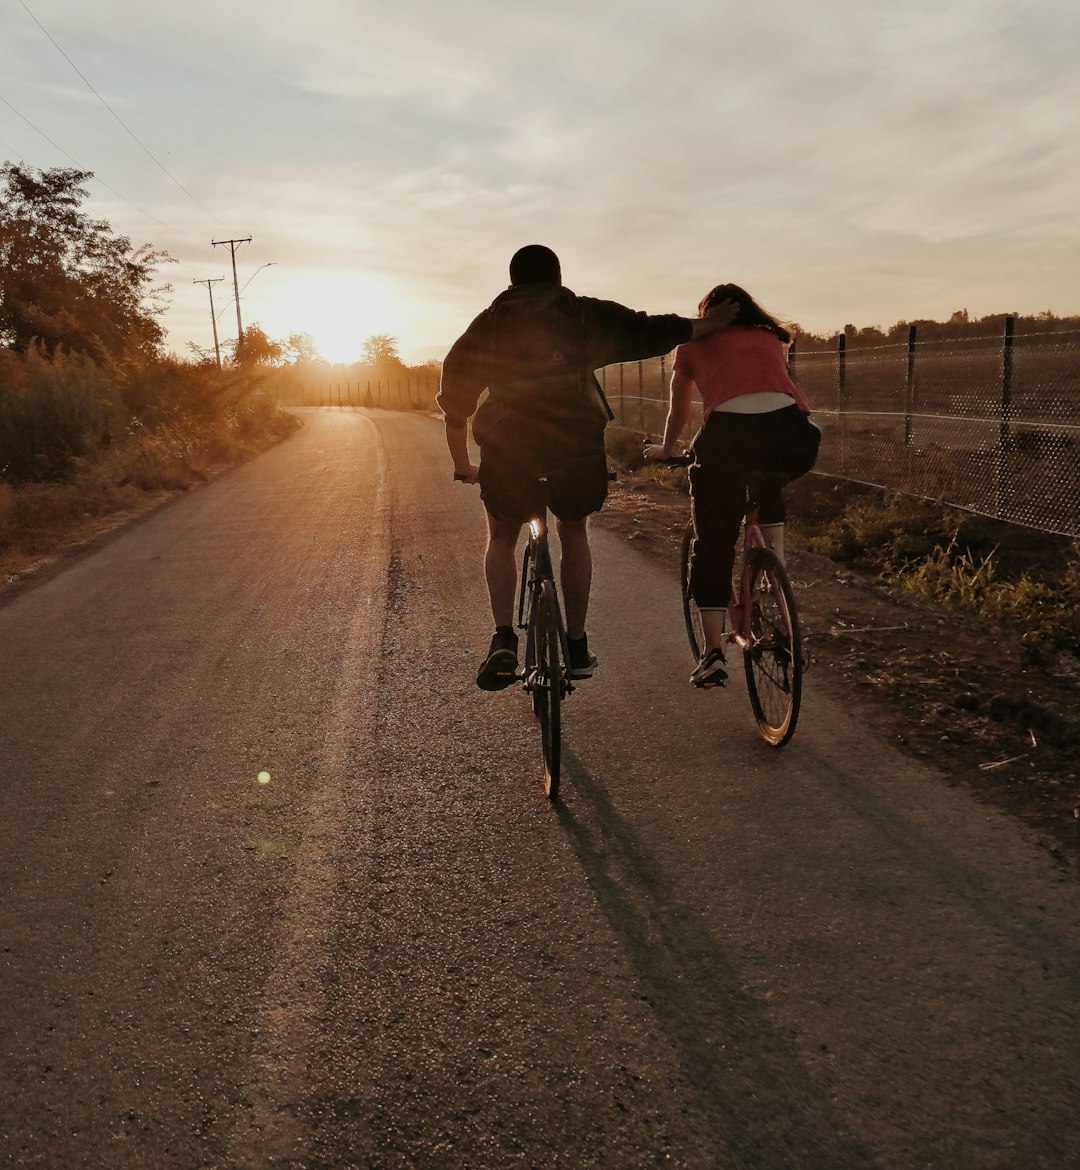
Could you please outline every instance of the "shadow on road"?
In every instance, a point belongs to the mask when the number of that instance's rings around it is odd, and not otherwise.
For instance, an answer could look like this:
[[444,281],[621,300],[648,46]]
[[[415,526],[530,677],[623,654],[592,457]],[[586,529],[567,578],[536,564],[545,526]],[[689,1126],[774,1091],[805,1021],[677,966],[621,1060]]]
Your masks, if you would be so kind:
[[564,754],[564,770],[584,808],[581,815],[561,803],[556,810],[598,902],[639,981],[642,996],[675,1053],[687,1085],[715,1137],[716,1148],[726,1147],[738,1156],[737,1164],[817,1168],[873,1165],[873,1157],[846,1128],[832,1104],[828,1081],[810,1079],[793,1037],[776,1028],[702,915],[687,906],[632,824],[614,806],[606,790],[572,753]]

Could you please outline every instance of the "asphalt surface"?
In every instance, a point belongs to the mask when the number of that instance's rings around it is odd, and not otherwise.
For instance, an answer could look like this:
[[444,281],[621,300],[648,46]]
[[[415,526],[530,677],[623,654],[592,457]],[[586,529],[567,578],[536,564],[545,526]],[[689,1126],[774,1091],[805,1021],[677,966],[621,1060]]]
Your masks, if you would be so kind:
[[179,499],[0,606],[0,1037],[0,1166],[486,1170],[520,1167],[1055,1169],[1080,1164],[1080,944],[1075,885],[1011,821],[980,808],[943,776],[904,760],[809,679],[802,722],[791,745],[777,753],[757,739],[741,680],[723,691],[693,692],[673,580],[611,534],[595,532],[596,582],[589,634],[602,666],[563,708],[567,769],[561,807],[542,795],[538,729],[521,692],[480,693],[472,679],[490,630],[481,570],[483,515],[476,490],[452,483],[438,422],[418,415],[330,410],[305,412],[302,432],[253,462]]

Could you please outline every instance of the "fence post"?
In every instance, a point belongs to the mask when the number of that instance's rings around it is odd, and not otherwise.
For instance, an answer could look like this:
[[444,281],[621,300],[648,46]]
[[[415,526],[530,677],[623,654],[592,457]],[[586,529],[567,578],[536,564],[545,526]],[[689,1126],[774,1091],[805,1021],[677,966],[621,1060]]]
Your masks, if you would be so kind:
[[797,358],[797,337],[792,337],[788,350],[788,364],[789,374],[793,376],[796,370]]
[[840,468],[841,474],[845,473],[847,468],[846,451],[847,426],[845,413],[846,405],[846,333],[840,333],[838,337],[837,368],[837,410],[840,433]]
[[620,425],[625,426],[624,382],[624,364],[620,363],[619,366],[619,419]]
[[637,364],[638,370],[638,387],[639,417],[640,427],[643,433],[645,429],[644,412],[644,399],[643,376],[643,363],[640,359]]
[[995,512],[998,518],[1003,518],[1003,512],[1010,493],[1008,461],[1008,450],[1012,409],[1013,351],[1015,318],[1009,314],[1005,319],[1002,360],[1001,395]]
[[905,447],[910,447],[912,439],[912,416],[915,404],[915,365],[917,326],[913,324],[909,326],[907,361],[907,371],[905,387],[905,410],[904,443]]
[[[666,400],[668,396],[668,390],[666,372],[666,355],[660,355],[659,362],[659,386],[658,399],[662,401]],[[658,423],[658,431],[661,424]]]

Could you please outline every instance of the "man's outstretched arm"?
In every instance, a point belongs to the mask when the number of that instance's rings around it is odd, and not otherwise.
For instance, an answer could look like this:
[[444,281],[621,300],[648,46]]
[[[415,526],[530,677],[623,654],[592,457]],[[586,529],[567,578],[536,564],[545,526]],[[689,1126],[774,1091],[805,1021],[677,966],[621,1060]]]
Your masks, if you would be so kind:
[[730,324],[737,312],[737,306],[731,301],[720,302],[704,317],[686,318],[674,314],[652,315],[632,310],[615,302],[598,301],[581,298],[588,307],[594,338],[590,364],[596,368],[611,364],[641,360],[665,354],[686,342],[703,337],[717,328]]

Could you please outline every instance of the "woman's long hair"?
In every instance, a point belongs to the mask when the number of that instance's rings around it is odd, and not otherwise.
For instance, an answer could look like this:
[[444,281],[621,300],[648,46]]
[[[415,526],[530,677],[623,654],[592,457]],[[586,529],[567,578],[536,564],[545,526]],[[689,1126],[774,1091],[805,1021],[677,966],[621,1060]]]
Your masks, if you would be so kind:
[[717,303],[730,299],[738,304],[738,313],[730,324],[735,326],[756,327],[764,328],[785,344],[791,343],[790,331],[768,313],[741,287],[731,283],[717,285],[700,301],[697,314],[702,317]]

